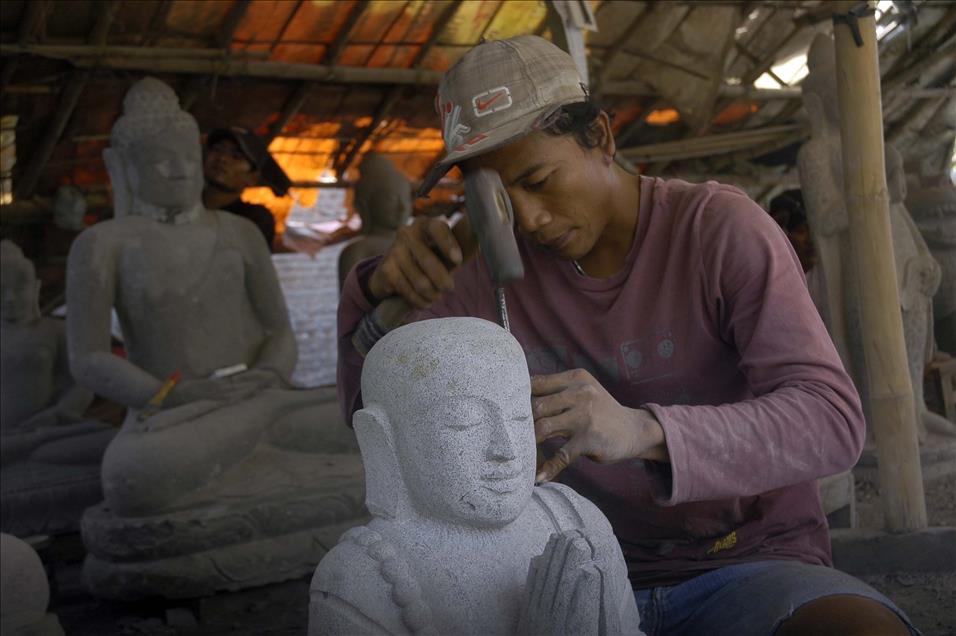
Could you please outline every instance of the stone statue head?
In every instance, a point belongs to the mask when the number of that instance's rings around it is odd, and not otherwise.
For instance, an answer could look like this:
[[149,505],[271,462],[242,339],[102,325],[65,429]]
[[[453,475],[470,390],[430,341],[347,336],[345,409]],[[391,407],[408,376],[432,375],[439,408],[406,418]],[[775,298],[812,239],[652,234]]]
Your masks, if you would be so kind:
[[19,247],[7,239],[0,242],[0,318],[6,324],[28,324],[40,319],[39,302],[40,283],[37,279],[34,266],[30,260],[25,257]]
[[413,205],[411,184],[395,167],[388,159],[376,153],[366,153],[360,166],[360,177],[355,187],[354,204],[362,222],[362,232],[367,233],[378,230],[394,231],[404,224],[411,214]]
[[149,215],[165,220],[200,207],[203,186],[202,159],[199,130],[194,118],[180,108],[176,94],[168,85],[154,78],[148,77],[135,83],[124,97],[123,114],[112,127],[110,147],[104,151],[104,160],[110,173],[117,217],[128,213]]
[[815,129],[822,124],[839,125],[839,106],[837,90],[835,47],[832,37],[825,33],[818,33],[814,38],[808,52],[807,61],[809,72],[801,85],[804,103],[812,125]]
[[70,232],[78,232],[85,229],[84,217],[87,211],[87,202],[80,190],[74,186],[67,185],[57,188],[54,203],[54,222],[57,227]]
[[353,421],[366,469],[367,506],[374,516],[402,520],[414,515],[448,524],[485,528],[501,527],[515,520],[529,502],[534,485],[535,439],[530,403],[530,380],[524,353],[514,337],[496,324],[476,318],[448,318],[418,322],[393,330],[375,345],[366,359],[362,375],[362,393],[365,407],[356,413]]
[[907,192],[906,175],[904,169],[904,163],[901,154],[891,145],[887,144],[885,147],[885,155],[886,175],[889,198],[891,203],[903,203],[906,197]]

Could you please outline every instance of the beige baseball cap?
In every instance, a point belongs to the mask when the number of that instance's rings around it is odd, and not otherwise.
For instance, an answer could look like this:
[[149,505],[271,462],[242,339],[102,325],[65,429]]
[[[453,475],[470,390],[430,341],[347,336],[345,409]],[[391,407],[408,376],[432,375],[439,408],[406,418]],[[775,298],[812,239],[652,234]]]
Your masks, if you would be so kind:
[[442,76],[435,102],[441,121],[446,155],[431,168],[418,192],[418,196],[425,196],[452,166],[464,160],[506,145],[532,131],[563,105],[586,101],[588,93],[571,56],[544,38],[532,35],[523,35],[508,39],[484,42],[471,49]]

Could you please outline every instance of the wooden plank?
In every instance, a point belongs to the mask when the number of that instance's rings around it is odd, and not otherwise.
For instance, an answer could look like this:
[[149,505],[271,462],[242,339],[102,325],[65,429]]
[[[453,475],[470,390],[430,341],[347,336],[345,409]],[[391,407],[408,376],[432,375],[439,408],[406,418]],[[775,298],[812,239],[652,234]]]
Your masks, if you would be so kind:
[[270,125],[268,132],[265,139],[267,144],[280,134],[282,130],[289,122],[301,109],[308,100],[315,85],[310,82],[301,82],[296,87],[284,105],[278,119]]
[[[895,310],[900,304],[893,252],[885,168],[879,67],[874,16],[857,19],[863,42],[858,47],[847,24],[837,23],[834,27],[845,198],[849,220],[850,262],[857,273],[857,294],[860,304],[860,329],[863,343],[870,422],[876,440],[881,493],[886,529],[892,532],[908,532],[928,527],[921,469],[914,398],[909,376],[901,313]],[[846,13],[858,5],[855,0],[842,0],[834,4],[834,12]]]
[[392,86],[385,94],[377,107],[370,124],[357,135],[355,141],[347,150],[343,148],[334,165],[335,175],[341,177],[350,166],[364,144],[374,133],[400,97],[403,89],[401,86]]
[[336,65],[343,51],[356,27],[359,20],[370,4],[370,0],[359,0],[352,8],[345,22],[338,32],[334,41],[328,48],[323,56],[322,63],[331,66]]

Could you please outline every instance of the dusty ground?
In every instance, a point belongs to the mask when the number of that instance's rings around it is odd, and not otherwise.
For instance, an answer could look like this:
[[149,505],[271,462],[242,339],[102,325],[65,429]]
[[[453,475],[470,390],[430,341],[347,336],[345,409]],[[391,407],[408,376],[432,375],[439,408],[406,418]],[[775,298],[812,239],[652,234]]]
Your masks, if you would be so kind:
[[[921,629],[925,636],[956,636],[956,572],[939,574],[897,574],[863,577],[866,582],[885,594],[906,612],[917,627]],[[930,483],[926,489],[927,511],[930,526],[956,526],[956,474]],[[882,513],[879,507],[879,489],[875,483],[867,481],[857,481],[857,494],[858,518],[860,527],[882,527]]]
[[[90,598],[81,588],[79,564],[56,568],[56,589],[52,610],[58,614],[68,636],[192,636],[201,634],[209,636],[302,636],[306,632],[308,605],[308,578],[231,594],[223,594],[207,599],[177,603],[156,601],[136,604],[109,603]],[[941,574],[899,574],[864,577],[865,581],[891,598],[905,611],[926,636],[956,636],[956,572]],[[926,489],[930,525],[956,525],[956,475],[935,482]],[[878,487],[872,482],[860,481],[857,488],[858,512],[861,526],[881,527]]]

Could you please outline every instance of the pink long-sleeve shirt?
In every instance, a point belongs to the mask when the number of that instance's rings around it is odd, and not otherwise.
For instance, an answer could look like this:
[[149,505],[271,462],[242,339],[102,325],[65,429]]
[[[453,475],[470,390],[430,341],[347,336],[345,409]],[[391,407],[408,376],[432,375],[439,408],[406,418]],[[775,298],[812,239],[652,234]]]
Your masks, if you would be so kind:
[[[712,182],[698,185],[641,176],[640,211],[634,240],[622,270],[610,278],[596,279],[580,274],[573,265],[519,237],[526,278],[507,287],[507,299],[512,332],[525,350],[531,374],[547,374],[580,367],[591,372],[623,406],[648,408],[662,424],[671,463],[635,460],[605,465],[580,457],[559,479],[593,501],[608,517],[620,541],[634,588],[669,585],[723,565],[763,559],[786,559],[827,565],[831,562],[828,532],[814,479],[846,470],[856,462],[864,440],[864,422],[859,397],[808,294],[801,267],[788,241],[771,217],[739,190]],[[362,262],[348,277],[339,307],[339,398],[348,419],[361,406],[360,381],[362,358],[354,351],[349,337],[370,306],[362,288],[378,260]],[[493,288],[483,260],[475,257],[455,274],[455,289],[418,317],[475,316],[497,322]]]

